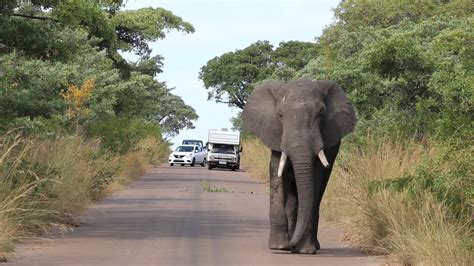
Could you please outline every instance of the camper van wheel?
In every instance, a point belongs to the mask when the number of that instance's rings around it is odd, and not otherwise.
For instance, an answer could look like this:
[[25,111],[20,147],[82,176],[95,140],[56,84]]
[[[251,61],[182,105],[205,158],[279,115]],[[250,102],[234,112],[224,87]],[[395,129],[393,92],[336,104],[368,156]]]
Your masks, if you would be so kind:
[[170,166],[173,166],[174,164],[175,163],[170,163]]
[[210,163],[208,163],[208,170],[212,170],[212,167]]

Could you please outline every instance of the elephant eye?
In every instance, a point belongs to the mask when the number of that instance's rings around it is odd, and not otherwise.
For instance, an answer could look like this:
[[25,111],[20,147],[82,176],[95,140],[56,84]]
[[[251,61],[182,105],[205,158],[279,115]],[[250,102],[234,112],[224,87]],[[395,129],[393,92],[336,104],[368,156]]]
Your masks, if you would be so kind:
[[278,111],[278,117],[280,117],[280,119],[283,115],[284,114],[280,111]]

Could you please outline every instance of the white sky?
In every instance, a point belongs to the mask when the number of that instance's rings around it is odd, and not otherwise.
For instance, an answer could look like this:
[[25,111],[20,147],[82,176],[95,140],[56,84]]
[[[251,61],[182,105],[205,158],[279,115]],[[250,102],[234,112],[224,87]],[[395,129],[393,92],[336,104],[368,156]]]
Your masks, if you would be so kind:
[[[206,142],[208,130],[216,128],[231,128],[230,118],[236,114],[238,110],[229,108],[226,104],[220,104],[207,100],[207,92],[198,76],[201,67],[205,65],[207,61],[226,52],[242,49],[259,40],[268,40],[276,48],[280,42],[293,40],[306,41],[312,41],[321,34],[323,29],[333,21],[332,8],[336,7],[339,0],[245,0],[129,0],[125,9],[136,9],[144,7],[161,7],[171,11],[193,25],[196,31],[192,34],[184,34],[171,31],[164,40],[149,44],[153,51],[152,55],[159,54],[165,57],[163,72],[157,76],[158,81],[166,81],[168,87],[174,87],[173,93],[182,97],[185,103],[193,107],[200,118],[194,123],[196,128],[192,130],[184,130],[172,140],[176,146],[184,139],[200,139]],[[127,55],[130,60],[134,59],[133,55]]]

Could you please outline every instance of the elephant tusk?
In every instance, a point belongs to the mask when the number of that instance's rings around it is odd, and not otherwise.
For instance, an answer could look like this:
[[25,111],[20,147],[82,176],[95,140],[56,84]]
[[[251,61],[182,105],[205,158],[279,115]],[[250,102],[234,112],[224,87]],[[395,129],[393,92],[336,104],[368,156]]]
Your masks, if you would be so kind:
[[330,165],[327,160],[324,152],[322,148],[318,154],[318,156],[321,162],[325,168],[329,168],[330,166]]
[[279,164],[278,173],[278,177],[281,178],[283,173],[284,168],[287,160],[287,155],[286,153],[282,151],[280,160]]

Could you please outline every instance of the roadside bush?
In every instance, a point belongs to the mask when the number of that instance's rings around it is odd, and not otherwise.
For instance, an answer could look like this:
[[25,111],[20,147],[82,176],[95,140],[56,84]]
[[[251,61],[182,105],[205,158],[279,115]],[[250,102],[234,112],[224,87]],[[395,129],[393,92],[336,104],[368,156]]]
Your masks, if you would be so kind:
[[159,140],[162,139],[159,125],[155,123],[149,123],[139,119],[131,119],[114,118],[110,118],[97,120],[90,123],[87,128],[87,136],[91,138],[100,138],[101,140],[102,147],[107,150],[115,153],[124,154],[137,148],[137,144],[143,139],[147,137],[153,137]]
[[341,223],[352,243],[367,251],[387,254],[405,265],[468,265],[473,258],[472,253],[473,245],[472,206],[473,202],[472,191],[472,149],[453,147],[446,143],[431,143],[426,141],[422,144],[413,140],[395,140],[378,136],[367,135],[363,145],[351,144],[343,145],[324,199],[322,210],[326,218]]

